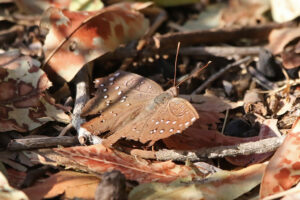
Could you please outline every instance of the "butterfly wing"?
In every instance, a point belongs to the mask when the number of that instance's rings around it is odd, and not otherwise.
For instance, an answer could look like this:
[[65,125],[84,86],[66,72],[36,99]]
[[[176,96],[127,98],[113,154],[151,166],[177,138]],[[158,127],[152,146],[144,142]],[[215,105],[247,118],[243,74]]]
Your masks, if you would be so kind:
[[155,109],[146,111],[142,114],[137,117],[133,121],[129,123],[121,129],[117,131],[111,136],[107,138],[103,143],[108,146],[112,144],[122,137],[126,137],[127,139],[138,140],[143,143],[150,141],[150,145],[156,141],[160,139],[166,138],[176,133],[181,133],[185,129],[192,125],[199,117],[198,113],[195,109],[186,99],[174,97],[165,103],[160,105]]
[[83,124],[82,127],[94,134],[99,134],[109,130],[112,132],[133,120],[149,102],[159,94],[163,92],[162,88],[158,84],[151,80],[136,74],[130,73],[119,70],[105,78],[96,79],[95,84],[97,91],[94,97],[88,101],[82,111],[82,116],[92,115],[101,113],[101,115]]

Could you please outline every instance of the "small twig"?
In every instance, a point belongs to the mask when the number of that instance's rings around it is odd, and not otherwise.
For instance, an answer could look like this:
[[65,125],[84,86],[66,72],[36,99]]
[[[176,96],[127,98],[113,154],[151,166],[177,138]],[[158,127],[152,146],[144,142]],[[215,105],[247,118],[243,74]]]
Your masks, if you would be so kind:
[[266,41],[270,32],[275,29],[278,29],[283,27],[292,26],[297,24],[297,20],[293,20],[288,22],[279,24],[280,23],[271,23],[262,25],[242,27],[238,27],[232,28],[233,27],[214,29],[205,30],[182,32],[170,33],[159,36],[156,38],[160,44],[161,49],[176,49],[176,44],[180,41],[182,44],[182,46],[190,46],[192,45],[222,43],[231,42],[235,42],[235,41],[243,38],[260,40],[261,41]]
[[249,155],[254,153],[259,154],[264,153],[271,152],[277,149],[283,142],[283,138],[273,137],[274,138],[269,138],[261,140],[254,142],[243,143],[236,145],[226,146],[222,146],[209,148],[205,148],[195,151],[191,151],[189,152],[185,151],[165,150],[161,150],[155,153],[157,160],[166,160],[181,161],[185,161],[188,159],[193,162],[198,161],[205,158],[220,158],[228,156]]
[[73,127],[72,123],[70,123],[65,127],[64,127],[58,136],[64,136],[67,132],[68,131]]
[[270,81],[266,78],[253,67],[251,65],[248,69],[249,72],[255,77],[254,80],[260,85],[266,89],[270,90],[274,90],[277,89],[277,85],[276,85]]
[[224,134],[224,131],[227,123],[229,111],[228,107],[226,110],[225,118],[224,119],[224,123],[223,124],[221,133]]
[[76,94],[73,112],[72,117],[72,123],[73,127],[77,130],[78,136],[78,140],[81,144],[85,144],[88,140],[91,144],[95,144],[100,143],[103,141],[98,137],[93,135],[88,131],[85,129],[81,127],[81,124],[85,122],[86,120],[80,116],[83,108],[86,102],[88,101],[89,97],[89,78],[87,68],[87,66],[84,66],[77,74],[74,79],[74,83],[76,86]]
[[[223,57],[235,55],[245,56],[248,55],[258,55],[262,47],[257,46],[245,47],[222,46],[221,46],[209,46],[205,47],[185,47],[181,48],[180,53],[181,55],[188,56],[223,56]],[[173,54],[177,53],[172,49],[165,51],[165,53],[169,53]]]
[[260,91],[257,92],[262,93],[276,93],[280,92],[280,91],[285,89],[285,88],[293,86],[298,85],[300,84],[300,79],[296,79],[294,80],[289,80],[289,83],[282,86],[274,90]]
[[156,15],[156,17],[153,23],[145,35],[144,38],[148,38],[153,35],[158,28],[167,18],[167,14],[165,10],[157,7],[148,7],[150,8],[146,8],[143,12],[142,10],[143,13],[148,13],[150,15]]
[[246,57],[233,63],[229,64],[218,72],[213,75],[207,79],[204,83],[197,88],[192,94],[196,94],[201,92],[204,89],[210,84],[217,79],[223,74],[229,70],[230,69],[243,63],[247,62],[252,58],[249,56]]
[[163,161],[170,160],[176,161],[180,161],[185,162],[183,161],[189,160],[194,162],[203,160],[209,158],[220,158],[230,156],[257,154],[265,153],[275,151],[282,143],[285,137],[274,137],[270,138],[264,139],[258,141],[252,142],[243,143],[235,145],[205,148],[193,151],[167,150],[169,149],[160,150],[156,152],[150,151],[146,151],[135,149],[130,151],[131,155],[139,156],[143,158],[150,159],[155,159]]
[[61,136],[57,137],[43,137],[37,138],[17,139],[11,140],[7,147],[7,150],[22,150],[31,149],[42,148],[57,147],[58,145],[65,146],[73,146],[77,144],[78,144],[78,140],[76,137],[70,136]]

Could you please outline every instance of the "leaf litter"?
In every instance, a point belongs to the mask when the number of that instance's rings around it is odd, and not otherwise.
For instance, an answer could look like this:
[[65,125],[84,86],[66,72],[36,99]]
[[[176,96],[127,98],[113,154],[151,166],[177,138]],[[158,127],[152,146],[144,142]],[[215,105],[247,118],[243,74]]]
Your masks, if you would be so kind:
[[[277,1],[229,1],[218,6],[208,2],[180,1],[157,3],[161,6],[173,6],[165,8],[148,3],[126,3],[116,4],[111,1],[104,1],[104,8],[92,11],[81,11],[85,8],[94,7],[92,2],[79,5],[75,11],[67,11],[71,1],[66,1],[64,6],[50,1],[43,5],[38,1],[32,4],[34,9],[26,9],[27,1],[3,2],[0,11],[0,39],[1,43],[0,68],[0,139],[2,173],[9,169],[8,181],[18,177],[15,169],[27,175],[23,183],[10,184],[26,193],[30,199],[53,198],[74,198],[93,199],[97,192],[119,191],[114,185],[122,184],[119,179],[102,183],[101,177],[113,177],[113,169],[125,174],[128,199],[218,199],[277,198],[288,199],[299,195],[298,186],[299,182],[298,169],[299,158],[297,137],[299,133],[299,39],[297,17],[297,9],[289,10],[287,5],[295,2],[289,1],[282,4],[285,9],[278,10]],[[161,92],[171,87],[174,74],[174,62],[178,57],[177,82],[189,78],[179,85],[179,98],[175,97],[178,91]],[[92,98],[88,103],[81,102],[77,124],[73,123],[79,112],[70,113],[71,109],[78,107],[78,98],[75,94],[85,95],[85,99]],[[130,74],[119,87],[115,76],[120,68]],[[41,174],[33,176],[31,172],[40,169],[40,164],[54,166],[54,170],[41,170]],[[61,147],[54,144],[69,145],[77,135],[83,146]],[[20,141],[23,148],[12,153],[7,150],[8,144],[18,147]],[[51,137],[52,148],[41,149],[46,146],[44,136]],[[197,69],[209,61],[213,61],[204,72],[199,73]],[[107,145],[105,140],[115,136],[113,146]],[[189,118],[189,109],[196,110],[195,118]],[[32,187],[25,184],[25,180],[36,180]],[[175,49],[178,42],[182,45],[177,57]],[[81,79],[83,73],[89,73],[90,80]],[[82,172],[63,171],[62,166]],[[77,89],[82,81],[85,89]],[[120,86],[131,89],[127,91],[120,90]],[[124,193],[120,191],[119,198],[124,199]],[[98,184],[107,190],[96,189]],[[95,89],[88,84],[95,81]],[[63,84],[65,92],[58,92]],[[140,77],[139,82],[132,77]],[[0,195],[6,195],[1,189]],[[16,195],[10,199],[19,199]],[[89,130],[83,134],[76,133]],[[126,105],[131,103],[129,110]],[[158,87],[160,92],[154,92]],[[64,143],[63,138],[69,139]],[[53,7],[48,9],[52,2]],[[143,103],[146,98],[148,103]]]

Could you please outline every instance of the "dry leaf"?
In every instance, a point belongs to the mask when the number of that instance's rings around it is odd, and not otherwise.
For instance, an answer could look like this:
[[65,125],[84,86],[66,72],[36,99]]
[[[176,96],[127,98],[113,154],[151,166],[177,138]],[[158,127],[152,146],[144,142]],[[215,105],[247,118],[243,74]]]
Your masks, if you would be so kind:
[[178,199],[189,200],[197,200],[201,199],[206,200],[217,200],[215,199],[230,200],[235,199],[240,196],[249,191],[253,188],[260,183],[263,172],[265,168],[266,164],[263,163],[250,166],[246,168],[236,171],[221,171],[207,177],[203,180],[196,182],[186,183],[177,181],[170,184],[154,183],[142,184],[133,189],[129,195],[129,200],[150,200],[155,199],[174,200]]
[[20,11],[29,14],[40,14],[48,8],[52,6],[53,7],[62,8],[60,9],[66,8],[70,5],[71,1],[72,0],[33,0],[35,1],[29,0],[16,0],[13,2],[15,2]]
[[[184,150],[194,150],[205,147],[224,146],[233,145],[247,142],[256,141],[262,139],[276,136],[278,134],[278,130],[276,126],[277,120],[265,120],[265,121],[261,128],[258,136],[245,138],[229,136],[222,134],[216,130],[210,130],[200,129],[196,127],[195,128],[196,124],[184,131],[184,133],[172,136],[163,140],[167,147],[171,149]],[[199,121],[201,121],[201,117],[200,119]]]
[[298,0],[283,0],[285,1],[279,0],[270,0],[271,6],[272,16],[274,20],[275,21],[279,23],[285,22],[293,19],[300,15],[300,5]]
[[46,198],[53,198],[59,195],[64,194],[64,198],[67,199],[79,198],[87,200],[89,199],[92,200],[94,199],[95,192],[100,180],[96,177],[92,175],[77,172],[67,171],[61,171],[57,173],[50,176],[50,177],[43,180],[38,180],[34,186],[27,188],[23,190],[31,200],[38,200]]
[[274,54],[278,54],[282,52],[288,43],[297,38],[300,37],[300,28],[298,27],[284,27],[286,28],[272,30],[270,34],[269,35],[269,42],[268,49]]
[[126,178],[131,180],[135,180],[142,183],[155,181],[162,182],[169,182],[173,181],[178,178],[183,177],[187,177],[195,175],[193,171],[190,167],[186,166],[178,165],[170,161],[164,162],[151,162],[114,150],[107,148],[100,144],[100,145],[87,146],[64,148],[58,148],[53,150],[66,158],[67,158],[79,165],[83,166],[89,171],[100,174],[109,171],[114,170],[118,170],[124,174]]
[[15,189],[9,186],[8,182],[5,176],[0,171],[0,199],[3,200],[28,200],[28,197],[21,191]]
[[292,129],[285,139],[282,145],[280,146],[271,159],[264,173],[263,179],[261,184],[260,193],[261,198],[283,191],[288,189],[299,182],[300,178],[300,164],[299,160],[300,156],[300,117],[295,122]]
[[140,13],[132,9],[133,4],[127,3],[116,4],[100,10],[101,11],[90,12],[86,11],[82,12],[75,12],[53,8],[48,9],[43,15],[40,27],[49,29],[49,32],[46,38],[44,47],[46,59],[45,63],[48,64],[45,69],[48,75],[52,78],[52,72],[56,73],[67,81],[70,81],[85,64],[106,53],[115,49],[120,45],[139,38],[144,35],[149,25],[148,20]]
[[46,75],[39,67],[40,65],[39,61],[26,56],[16,58],[16,56],[9,52],[4,54],[0,55],[0,65],[0,132],[15,130],[22,132],[28,131],[38,127],[47,122],[56,120],[62,122],[68,123],[70,121],[69,116],[65,114],[65,111],[61,109],[62,107],[55,104],[53,99],[43,93],[51,84]]
[[[170,137],[163,140],[163,141],[169,149],[184,150],[196,150],[201,148],[210,147],[220,146],[237,145],[241,143],[251,142],[261,140],[259,139],[264,139],[277,136],[279,132],[276,125],[278,120],[272,119],[268,120],[265,120],[260,129],[259,135],[254,137],[243,138],[239,137],[227,136],[222,134],[216,130],[207,130],[199,128],[195,128],[196,125],[189,128],[179,135],[174,135]],[[257,154],[244,156],[230,157],[225,158],[231,163],[238,166],[244,166],[260,162],[272,155],[272,151],[271,153]],[[201,122],[201,116],[199,120]]]
[[300,66],[300,56],[299,52],[296,52],[295,48],[293,48],[282,52],[281,55],[283,62],[282,61],[283,66],[287,69],[292,69],[296,68]]

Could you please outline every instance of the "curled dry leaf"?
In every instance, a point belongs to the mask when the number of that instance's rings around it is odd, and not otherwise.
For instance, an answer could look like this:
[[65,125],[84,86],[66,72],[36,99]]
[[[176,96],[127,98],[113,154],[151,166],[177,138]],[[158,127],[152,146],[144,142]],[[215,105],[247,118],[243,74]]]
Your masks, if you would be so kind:
[[0,132],[15,130],[22,132],[25,132],[31,130],[40,126],[46,122],[55,120],[67,123],[70,119],[58,105],[55,105],[53,100],[43,92],[52,85],[51,84],[46,75],[39,67],[40,65],[39,61],[26,56],[22,57],[18,57],[18,52],[10,52],[0,55]]
[[39,179],[34,186],[27,188],[23,190],[28,196],[31,200],[38,200],[47,198],[54,198],[59,195],[64,194],[64,199],[72,199],[76,198],[85,199],[94,199],[94,195],[99,182],[100,182],[99,178],[92,175],[77,172],[67,171],[61,171],[41,181]]
[[57,74],[67,81],[70,81],[83,66],[88,62],[110,51],[112,51],[120,45],[139,38],[144,35],[149,25],[148,20],[140,13],[131,8],[135,4],[125,3],[113,5],[96,12],[73,12],[66,10],[61,10],[57,8],[49,8],[43,15],[41,22],[41,28],[49,29],[49,32],[46,38],[44,47],[46,59],[45,63],[47,64],[45,70],[48,74],[53,72]]
[[271,159],[264,173],[261,185],[260,192],[260,196],[261,198],[283,191],[288,189],[299,182],[300,178],[300,161],[299,163],[300,155],[300,117],[295,122],[292,129],[285,139],[283,143],[275,153]]
[[124,174],[126,178],[131,180],[135,180],[141,183],[156,181],[161,182],[170,182],[175,180],[179,178],[187,177],[195,175],[194,171],[190,167],[186,166],[178,165],[170,161],[164,162],[156,162],[152,163],[143,159],[136,157],[114,150],[107,148],[100,144],[97,145],[65,148],[60,148],[54,149],[54,151],[76,163],[78,165],[80,165],[87,169],[87,170],[98,174],[113,170],[118,170]]
[[277,54],[281,53],[288,44],[293,40],[299,37],[300,37],[300,31],[299,27],[284,27],[286,28],[272,30],[270,34],[269,35],[269,43],[268,48],[273,54]]
[[154,183],[142,184],[138,186],[131,191],[129,195],[129,200],[150,200],[159,199],[172,200],[179,199],[188,200],[192,199],[215,200],[215,199],[230,200],[235,199],[240,196],[249,191],[253,188],[260,183],[263,172],[265,168],[266,164],[263,163],[250,166],[246,168],[236,171],[220,171],[213,174],[198,182],[191,182],[187,183],[181,182],[174,182],[170,184]]

